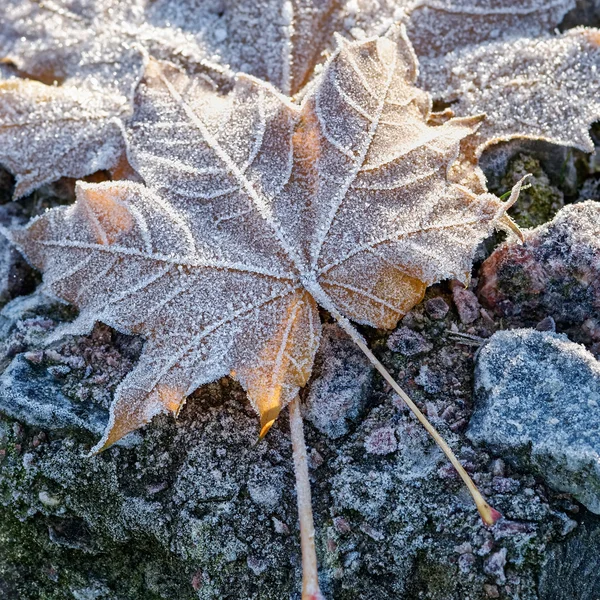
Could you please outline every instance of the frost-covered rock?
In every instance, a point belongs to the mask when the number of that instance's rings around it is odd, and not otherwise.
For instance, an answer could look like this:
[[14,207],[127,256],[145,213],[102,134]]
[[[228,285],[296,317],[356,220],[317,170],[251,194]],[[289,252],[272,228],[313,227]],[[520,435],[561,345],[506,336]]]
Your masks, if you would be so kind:
[[495,452],[512,459],[524,468],[533,468],[555,489],[572,494],[593,512],[600,514],[600,363],[581,346],[571,342],[563,335],[526,329],[497,332],[482,349],[477,362],[475,382],[477,404],[467,434],[474,442],[487,445]]
[[336,325],[326,325],[323,330],[320,348],[316,360],[315,372],[305,401],[305,417],[320,431],[334,439],[348,432],[349,422],[357,418],[366,401],[372,379],[372,367],[366,358],[344,332]]
[[[573,336],[577,341],[588,343],[600,341],[600,203],[591,201],[565,206],[551,222],[526,232],[525,244],[507,243],[499,247],[483,264],[480,273],[479,296],[483,303],[501,316],[529,321],[532,326],[548,315],[552,316],[560,328],[573,328]],[[586,329],[580,326],[587,322]]]
[[0,379],[0,412],[10,417],[34,426],[52,430],[59,429],[84,429],[99,435],[105,427],[106,412],[89,403],[75,404],[63,395],[60,382],[44,368],[37,368],[20,353],[12,362]]
[[587,523],[564,544],[550,546],[541,573],[539,591],[540,597],[546,600],[553,600],[594,599],[600,597],[600,528],[598,524]]

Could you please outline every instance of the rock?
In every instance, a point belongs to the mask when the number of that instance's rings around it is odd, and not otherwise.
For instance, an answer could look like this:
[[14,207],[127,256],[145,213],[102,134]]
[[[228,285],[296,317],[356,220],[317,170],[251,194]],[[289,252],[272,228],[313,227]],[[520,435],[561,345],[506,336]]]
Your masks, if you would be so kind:
[[495,452],[525,468],[532,469],[545,478],[548,484],[557,490],[570,493],[592,511],[600,515],[600,363],[581,346],[570,342],[565,335],[525,329],[497,332],[481,350],[477,362],[475,376],[476,409],[470,422],[467,436],[476,443],[486,445]]
[[387,343],[388,348],[394,352],[397,352],[405,356],[413,356],[429,352],[434,346],[429,342],[419,333],[405,326],[403,326],[394,331],[389,337]]
[[547,316],[541,321],[535,327],[537,331],[556,332],[556,324],[554,320],[551,316]]
[[449,310],[449,307],[445,300],[441,297],[435,297],[430,299],[425,302],[425,310],[431,319],[439,320],[444,319],[447,314]]
[[600,524],[586,523],[563,544],[554,544],[550,547],[541,571],[539,587],[539,597],[544,600],[594,600],[600,597]]
[[381,427],[371,432],[365,441],[365,450],[369,453],[383,455],[395,452],[398,446],[394,429],[390,427]]
[[476,295],[471,290],[464,288],[460,282],[454,281],[452,285],[453,300],[459,314],[459,318],[463,324],[470,324],[479,318],[481,308]]
[[98,435],[102,432],[108,419],[107,411],[88,403],[75,404],[62,393],[60,384],[50,373],[33,365],[21,354],[16,357],[0,378],[0,412],[17,420],[48,430],[65,430],[83,429]]
[[567,206],[559,212],[553,221],[525,233],[525,243],[503,243],[481,266],[478,295],[483,304],[493,310],[499,316],[518,319],[520,324],[533,326],[549,315],[555,320],[557,327],[567,330],[574,341],[591,344],[600,340],[600,329],[585,330],[580,326],[589,319],[600,322],[600,203],[591,201]]
[[316,358],[314,372],[304,406],[304,416],[320,431],[334,439],[348,432],[349,422],[357,418],[366,401],[373,371],[371,364],[345,333],[336,325],[324,325],[320,348]]
[[507,582],[504,570],[506,563],[507,552],[506,548],[502,548],[502,549],[492,554],[484,563],[484,571],[495,578],[496,582],[501,585]]

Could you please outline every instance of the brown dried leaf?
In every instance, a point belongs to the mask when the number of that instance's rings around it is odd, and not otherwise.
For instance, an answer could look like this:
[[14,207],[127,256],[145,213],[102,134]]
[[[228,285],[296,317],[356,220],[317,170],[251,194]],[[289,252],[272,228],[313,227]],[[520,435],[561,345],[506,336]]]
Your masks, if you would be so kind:
[[200,385],[230,373],[242,383],[261,418],[263,433],[309,377],[320,333],[317,305],[375,327],[390,327],[421,298],[426,285],[444,278],[467,278],[475,248],[503,216],[505,205],[491,194],[477,195],[447,180],[446,171],[458,153],[460,141],[475,130],[471,119],[452,119],[439,126],[430,126],[430,97],[414,86],[417,63],[405,35],[399,34],[397,44],[384,37],[350,44],[342,42],[302,105],[293,104],[267,84],[242,75],[231,94],[219,97],[200,76],[190,76],[172,64],[151,62],[139,89],[136,112],[128,127],[129,158],[146,183],[78,184],[76,205],[52,210],[12,235],[32,264],[44,271],[44,284],[51,293],[80,307],[80,316],[61,333],[87,333],[97,320],[148,339],[138,366],[118,387],[106,433],[96,449],[105,447],[161,412],[177,413],[187,395]]

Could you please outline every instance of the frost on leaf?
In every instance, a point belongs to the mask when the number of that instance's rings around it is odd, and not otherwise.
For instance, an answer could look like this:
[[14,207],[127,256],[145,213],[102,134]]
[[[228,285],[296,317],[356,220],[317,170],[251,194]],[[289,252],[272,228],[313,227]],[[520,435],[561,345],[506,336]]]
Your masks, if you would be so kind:
[[309,77],[327,41],[332,35],[332,14],[339,4],[339,0],[225,0],[219,3],[211,10],[209,3],[202,7],[193,1],[161,0],[153,6],[148,15],[149,22],[155,24],[167,23],[188,32],[193,32],[211,57],[222,64],[230,66],[233,70],[248,73],[269,82],[286,94],[295,94]]
[[447,277],[466,279],[475,248],[503,216],[505,205],[491,194],[478,195],[448,180],[445,172],[457,154],[460,142],[475,130],[471,119],[452,119],[439,126],[429,126],[430,98],[414,86],[417,65],[407,38],[399,33],[397,44],[384,37],[350,44],[342,41],[302,104],[295,105],[267,84],[242,75],[228,96],[217,95],[202,76],[190,76],[172,64],[152,61],[138,90],[135,113],[127,128],[129,159],[146,183],[78,184],[76,205],[51,210],[12,236],[33,265],[44,271],[44,283],[50,292],[79,307],[80,317],[62,332],[85,333],[99,320],[123,331],[141,334],[147,341],[139,364],[117,389],[108,429],[97,448],[106,447],[161,412],[177,413],[187,395],[201,385],[229,373],[241,382],[260,416],[263,433],[309,377],[321,329],[316,304],[375,327],[390,327],[422,297],[426,285]]
[[[101,77],[102,66],[128,62],[123,50],[132,46],[143,47],[156,58],[173,60],[185,66],[210,60],[220,63],[225,71],[229,65],[234,71],[243,71],[268,81],[283,91],[295,93],[310,74],[326,39],[332,35],[330,15],[339,2],[335,0],[225,0],[221,2],[197,2],[193,0],[136,0],[125,2],[118,0],[49,0],[42,2],[31,0],[3,0],[0,10],[0,58],[11,61],[28,76],[44,81],[63,80],[81,68],[80,59],[94,77]],[[93,55],[88,48],[93,42],[100,50]]]
[[446,58],[444,70],[430,84],[444,100],[453,101],[452,110],[459,115],[485,113],[486,117],[471,143],[478,155],[490,144],[515,138],[532,138],[575,147],[585,152],[592,152],[594,147],[588,131],[591,124],[600,118],[600,29],[574,29],[560,36],[537,39],[522,38],[504,42],[491,43],[453,53]]
[[520,36],[536,36],[553,30],[561,21],[566,13],[575,6],[575,0],[416,0],[408,10],[407,27],[408,34],[421,61],[426,58],[440,57],[459,48],[479,43]]
[[344,11],[344,28],[354,35],[365,35],[382,34],[396,21],[403,21],[406,25],[409,37],[421,62],[428,71],[430,60],[440,58],[447,53],[459,48],[484,42],[519,36],[536,36],[550,31],[559,25],[566,13],[575,6],[575,0],[346,0]]
[[47,85],[38,81],[10,76],[6,70],[8,76],[0,79],[0,162],[16,175],[15,198],[26,195],[43,184],[57,179],[61,176],[82,177],[99,170],[106,170],[116,166],[124,151],[124,147],[120,119],[130,115],[132,88],[128,94],[121,93],[117,86],[105,86],[102,91],[89,86],[70,83],[60,86]]
[[[63,176],[82,177],[95,171],[114,167],[119,159],[122,142],[118,129],[120,120],[132,111],[131,96],[142,75],[145,51],[158,58],[173,60],[188,70],[205,69],[217,83],[232,77],[228,64],[272,82],[283,91],[295,92],[307,79],[320,55],[322,39],[331,33],[326,25],[334,4],[333,0],[274,0],[225,3],[222,11],[208,3],[199,7],[196,2],[175,0],[121,2],[116,0],[52,0],[41,2],[30,0],[4,0],[0,7],[0,62],[13,67],[11,82],[0,82],[0,162],[14,173],[17,179],[16,197],[25,195],[40,185]],[[215,65],[208,57],[221,61],[221,66]],[[258,26],[262,35],[255,35]]]

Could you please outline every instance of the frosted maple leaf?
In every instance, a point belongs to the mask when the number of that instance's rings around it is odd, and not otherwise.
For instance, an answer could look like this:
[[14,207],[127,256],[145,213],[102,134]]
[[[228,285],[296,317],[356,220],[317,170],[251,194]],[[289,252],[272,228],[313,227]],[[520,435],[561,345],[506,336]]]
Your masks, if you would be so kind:
[[452,119],[439,126],[429,126],[430,99],[414,86],[417,65],[407,39],[401,36],[398,47],[386,37],[348,45],[342,41],[315,88],[299,107],[262,82],[241,75],[232,94],[218,97],[201,78],[190,77],[172,64],[151,62],[139,89],[135,115],[126,125],[130,160],[146,183],[113,182],[99,185],[78,184],[78,200],[75,206],[53,210],[13,236],[33,264],[45,272],[45,286],[54,294],[80,307],[81,315],[61,333],[87,333],[97,320],[124,331],[145,335],[148,341],[140,363],[118,388],[108,428],[99,447],[108,445],[163,411],[178,412],[186,396],[200,385],[232,372],[245,388],[266,429],[308,379],[320,332],[317,304],[361,323],[389,329],[421,299],[428,284],[450,277],[466,280],[476,245],[499,223],[507,207],[491,194],[478,195],[446,179],[446,170],[456,156],[460,142],[477,129],[472,119]]
[[[436,99],[449,104],[455,115],[485,114],[485,118],[474,139],[469,140],[471,169],[485,148],[499,142],[519,138],[535,139],[578,148],[586,152],[594,150],[588,129],[600,116],[597,90],[600,84],[600,30],[593,28],[579,28],[561,35],[554,33],[568,12],[576,6],[573,0],[379,0],[357,0],[347,3],[343,27],[351,36],[380,34],[396,21],[404,22],[420,63],[418,84]],[[485,189],[485,178],[479,173],[479,189]]]
[[591,28],[577,28],[558,36],[534,38],[522,37],[508,41],[488,43],[449,54],[436,70],[429,73],[429,85],[436,90],[436,95],[452,103],[452,111],[458,115],[470,115],[484,112],[489,116],[483,122],[473,141],[478,156],[489,146],[498,142],[518,138],[536,139],[577,148],[584,152],[593,152],[594,146],[589,131],[591,124],[600,119],[600,101],[597,93],[600,88],[600,30]]
[[372,353],[349,320],[383,328],[394,328],[399,318],[422,299],[426,286],[445,278],[468,279],[475,248],[493,229],[508,220],[504,213],[519,193],[519,183],[506,204],[489,193],[476,193],[449,177],[463,141],[474,135],[481,118],[455,118],[436,125],[429,95],[416,87],[417,61],[404,30],[397,30],[394,41],[383,37],[348,44],[343,39],[300,105],[292,102],[267,83],[241,74],[229,95],[218,94],[203,75],[190,75],[172,63],[150,61],[135,97],[135,113],[125,126],[129,160],[145,182],[78,183],[76,204],[54,209],[9,235],[33,265],[43,271],[46,291],[80,308],[79,318],[56,331],[50,341],[66,334],[86,334],[99,320],[120,331],[143,336],[147,341],[136,368],[117,387],[106,431],[94,450],[99,452],[162,412],[177,415],[189,394],[204,384],[230,374],[242,384],[261,420],[261,436],[267,432],[283,408],[289,404],[296,467],[305,574],[310,573],[303,598],[319,598],[306,466],[297,395],[309,378],[321,331],[318,305],[330,312],[403,398],[453,462],[471,490],[485,521],[492,524],[498,515],[483,500],[449,448]]

